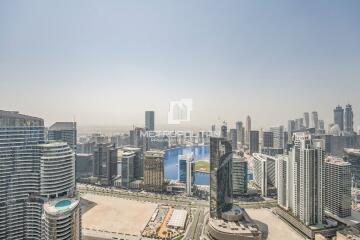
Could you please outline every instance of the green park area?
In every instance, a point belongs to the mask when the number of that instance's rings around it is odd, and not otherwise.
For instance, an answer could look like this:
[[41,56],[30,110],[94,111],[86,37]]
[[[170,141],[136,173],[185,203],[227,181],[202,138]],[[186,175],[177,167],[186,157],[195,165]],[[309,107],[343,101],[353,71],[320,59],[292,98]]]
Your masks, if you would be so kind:
[[210,164],[209,161],[201,160],[197,161],[195,161],[195,169],[196,171],[209,172],[210,168]]

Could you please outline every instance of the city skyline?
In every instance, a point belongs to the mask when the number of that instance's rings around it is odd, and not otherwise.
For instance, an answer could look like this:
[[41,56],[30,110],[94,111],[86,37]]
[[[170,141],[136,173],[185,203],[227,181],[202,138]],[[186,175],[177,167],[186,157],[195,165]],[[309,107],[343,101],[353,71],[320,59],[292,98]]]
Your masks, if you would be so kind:
[[156,111],[156,124],[166,124],[169,102],[192,97],[194,106],[190,123],[180,124],[184,126],[208,126],[226,121],[231,125],[240,120],[244,122],[247,115],[251,115],[253,128],[286,125],[287,120],[302,116],[303,112],[319,111],[319,119],[325,120],[327,126],[333,120],[333,109],[340,103],[343,107],[348,103],[353,105],[355,130],[359,127],[360,98],[357,92],[359,88],[360,36],[358,11],[360,3],[355,1],[329,3],[325,1],[277,4],[241,1],[229,1],[224,4],[214,2],[172,2],[160,1],[155,3],[111,2],[101,4],[90,1],[37,2],[33,3],[12,1],[0,3],[0,30],[2,34],[0,42],[0,86],[2,90],[0,96],[3,110],[15,110],[46,119],[45,125],[50,126],[53,122],[76,120],[81,125],[143,125],[143,113],[147,110]]
[[103,1],[93,0],[31,1],[14,0],[0,2],[0,240],[25,239],[43,240],[120,239],[125,240],[154,239],[191,240],[285,240],[318,239],[329,240],[360,239],[360,1],[317,1],[189,0],[125,1],[111,0]]

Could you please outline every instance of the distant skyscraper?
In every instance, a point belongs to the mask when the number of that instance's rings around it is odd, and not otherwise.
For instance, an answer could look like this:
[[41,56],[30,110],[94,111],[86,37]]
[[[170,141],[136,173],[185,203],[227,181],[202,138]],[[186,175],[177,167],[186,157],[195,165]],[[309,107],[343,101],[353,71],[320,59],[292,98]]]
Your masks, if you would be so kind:
[[145,152],[144,159],[144,188],[149,191],[153,191],[162,192],[164,189],[164,155],[163,151],[157,150],[153,150]]
[[130,130],[130,145],[134,147],[140,148],[144,151],[146,151],[148,149],[149,145],[148,140],[149,140],[146,136],[145,131],[147,131],[143,128],[135,127],[134,129]]
[[349,104],[347,104],[345,110],[344,125],[345,131],[349,133],[353,133],[354,132],[353,121],[353,113],[352,106]]
[[145,126],[146,130],[150,131],[154,131],[155,129],[155,115],[154,111],[146,111],[145,114]]
[[211,137],[210,140],[210,216],[213,218],[221,218],[221,213],[225,210],[231,208],[232,204],[233,191],[232,184],[232,150],[231,145],[228,141],[223,138],[217,138]]
[[304,130],[305,126],[304,128],[304,119],[302,118],[298,118],[300,119],[295,119],[295,129],[296,131],[300,131]]
[[245,142],[249,147],[250,142],[250,138],[251,124],[251,120],[250,116],[247,116],[246,121],[245,137]]
[[186,191],[189,196],[193,195],[192,194],[192,191],[193,185],[195,181],[195,162],[192,154],[187,154],[185,155],[180,155],[178,159],[178,171],[179,181],[186,184]]
[[241,143],[242,144],[244,144],[244,139],[243,124],[241,121],[237,121],[239,122],[236,122],[237,140],[237,141]]
[[341,218],[347,217],[351,216],[351,165],[349,162],[345,162],[343,159],[335,157],[326,157],[324,164],[324,203],[324,210],[329,212]]
[[292,201],[289,207],[295,216],[299,218],[305,225],[313,225],[322,224],[323,220],[323,181],[322,174],[323,172],[324,144],[323,140],[311,139],[311,135],[303,134],[297,134],[295,140],[294,145],[289,154],[289,172],[287,173],[293,182],[288,185],[291,186],[291,192],[288,191],[289,197]]
[[275,157],[270,156],[262,154],[255,153],[254,155],[253,153],[253,170],[254,180],[256,184],[260,189],[261,191],[261,195],[266,197],[267,196],[272,194],[276,194],[276,161]]
[[230,129],[229,134],[229,138],[231,141],[232,147],[234,151],[237,149],[237,140],[238,142],[237,135],[237,130],[235,129]]
[[288,123],[288,142],[291,143],[292,141],[292,137],[295,130],[295,121],[293,120],[289,120]]
[[102,183],[100,184],[109,185],[112,183],[113,178],[117,176],[117,150],[113,144],[105,143],[107,144],[98,144],[94,152],[93,176],[98,178],[98,180]]
[[263,136],[262,147],[265,148],[273,148],[274,146],[274,136],[273,132],[269,131],[265,131],[263,132]]
[[309,128],[310,126],[310,121],[309,112],[305,112],[304,114],[305,128]]
[[344,129],[344,110],[339,104],[334,110],[334,124],[337,124],[342,132]]
[[344,150],[345,154],[346,162],[347,160],[350,164],[351,162],[351,172],[353,184],[353,187],[358,188],[360,187],[360,149],[345,148]]
[[227,125],[225,121],[221,127],[221,137],[225,138],[226,140],[227,138]]
[[271,127],[270,130],[273,134],[273,138],[274,144],[273,143],[274,148],[283,148],[284,146],[284,126],[280,126],[278,127]]
[[276,178],[277,184],[277,192],[278,204],[282,207],[286,209],[287,209],[288,193],[287,189],[289,188],[288,183],[287,169],[288,161],[288,156],[284,155],[282,156],[277,158],[276,164],[277,180]]
[[134,174],[134,168],[135,156],[135,152],[129,151],[117,151],[119,152],[117,153],[122,155],[117,158],[121,157],[121,173],[118,173],[118,175],[121,174],[121,186],[125,188],[129,188],[130,187],[130,183],[135,179]]
[[325,130],[325,125],[324,120],[319,120],[318,124],[319,128],[319,130]]
[[[143,177],[143,173],[144,157],[142,148],[138,147],[123,147],[122,150],[124,152],[129,152],[134,154],[133,169],[134,167],[133,173],[134,171],[134,177],[135,179],[139,179]],[[119,160],[119,157],[118,158]]]
[[247,161],[243,158],[237,155],[236,154],[233,158],[232,169],[233,189],[233,193],[235,196],[239,196],[243,194],[247,193],[247,172],[248,168],[247,165]]
[[318,122],[319,121],[318,117],[318,113],[315,111],[314,110],[311,114],[312,118],[311,116],[311,123],[312,123],[311,127],[315,128],[316,130],[319,129]]
[[257,153],[259,152],[259,131],[250,131],[250,145],[249,150],[250,148],[250,154]]
[[50,140],[63,141],[67,143],[74,150],[76,150],[77,138],[77,131],[76,122],[56,122],[49,128],[48,133],[48,139]]
[[212,133],[214,134],[216,130],[216,126],[214,125],[212,125],[211,128]]

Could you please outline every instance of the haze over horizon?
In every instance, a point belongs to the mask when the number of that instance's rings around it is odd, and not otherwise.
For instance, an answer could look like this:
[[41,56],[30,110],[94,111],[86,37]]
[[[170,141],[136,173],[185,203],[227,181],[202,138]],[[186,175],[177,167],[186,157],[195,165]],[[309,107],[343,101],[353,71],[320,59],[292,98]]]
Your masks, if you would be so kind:
[[11,110],[44,118],[47,125],[57,121],[71,121],[75,118],[79,125],[115,126],[144,125],[144,110],[154,110],[156,114],[156,124],[166,125],[169,102],[185,98],[193,98],[193,109],[190,122],[182,126],[208,126],[226,121],[232,126],[238,120],[245,122],[246,115],[250,115],[255,128],[282,124],[286,126],[287,120],[302,117],[303,112],[316,110],[327,125],[333,121],[333,109],[339,104],[344,107],[348,103],[353,105],[355,129],[360,125],[360,27],[360,1],[305,1],[297,2],[283,1],[276,5],[269,2],[241,1],[120,1],[41,1],[31,2],[14,0],[0,2],[0,109]]

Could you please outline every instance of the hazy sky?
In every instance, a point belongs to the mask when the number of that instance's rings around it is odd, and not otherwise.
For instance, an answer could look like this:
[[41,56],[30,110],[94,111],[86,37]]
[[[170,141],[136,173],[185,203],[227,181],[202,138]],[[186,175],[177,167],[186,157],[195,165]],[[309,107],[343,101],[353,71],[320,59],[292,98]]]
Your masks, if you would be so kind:
[[189,98],[193,98],[192,124],[208,126],[225,120],[232,124],[237,120],[245,120],[246,115],[251,115],[255,128],[287,123],[288,119],[302,116],[303,111],[318,110],[320,119],[325,119],[327,125],[332,120],[333,108],[338,104],[353,103],[356,125],[360,124],[360,1],[253,1],[200,1],[155,1],[117,1],[15,1],[0,1],[0,109],[15,110],[42,117],[48,123],[72,120],[75,115],[79,125],[144,125],[144,110],[156,110],[156,123],[166,123],[169,101]]

